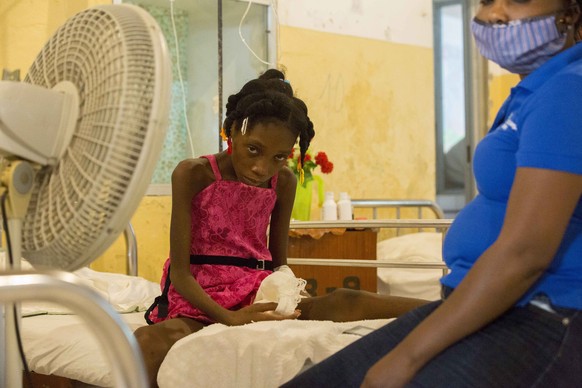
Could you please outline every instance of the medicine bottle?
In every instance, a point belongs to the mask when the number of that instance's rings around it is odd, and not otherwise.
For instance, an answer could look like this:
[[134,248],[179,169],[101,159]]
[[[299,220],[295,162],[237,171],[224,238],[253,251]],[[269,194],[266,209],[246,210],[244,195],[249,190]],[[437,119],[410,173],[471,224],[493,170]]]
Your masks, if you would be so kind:
[[347,193],[348,192],[340,192],[339,201],[337,202],[338,212],[338,220],[352,220],[352,207],[351,200]]
[[325,196],[325,200],[322,206],[322,219],[325,221],[330,221],[337,220],[338,213],[337,210],[337,205],[335,201],[333,192],[326,192]]

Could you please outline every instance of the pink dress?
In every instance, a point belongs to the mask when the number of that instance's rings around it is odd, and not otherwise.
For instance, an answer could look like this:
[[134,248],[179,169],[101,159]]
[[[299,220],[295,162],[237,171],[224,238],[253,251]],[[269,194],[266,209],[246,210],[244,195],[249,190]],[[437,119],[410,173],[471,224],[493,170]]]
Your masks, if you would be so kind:
[[[216,180],[192,199],[191,214],[191,234],[192,238],[190,255],[230,256],[272,261],[271,254],[267,246],[267,231],[270,219],[276,200],[276,192],[277,174],[271,179],[270,188],[259,188],[236,181],[223,180],[214,155],[203,156],[209,160]],[[272,271],[228,265],[202,264],[190,264],[190,271],[199,284],[212,299],[227,309],[234,310],[251,304],[261,283]],[[188,317],[206,323],[215,322],[203,312],[193,306],[175,290],[171,284],[168,290],[168,313],[166,317],[158,317],[158,307],[154,308],[148,317],[154,323],[177,317]],[[164,287],[171,259],[169,257],[164,266],[161,282],[162,292]]]

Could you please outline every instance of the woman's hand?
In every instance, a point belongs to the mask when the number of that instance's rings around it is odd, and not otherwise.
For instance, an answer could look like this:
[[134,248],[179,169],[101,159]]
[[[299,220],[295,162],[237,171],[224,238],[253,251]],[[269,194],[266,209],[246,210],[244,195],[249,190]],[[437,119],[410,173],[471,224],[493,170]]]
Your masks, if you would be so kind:
[[229,311],[229,312],[224,323],[230,326],[242,325],[254,322],[262,321],[294,319],[298,318],[300,314],[300,310],[295,310],[291,315],[282,315],[275,312],[278,303],[257,303],[252,305],[247,306],[235,311]]
[[417,371],[407,362],[405,357],[399,357],[392,352],[381,359],[369,369],[361,386],[363,388],[374,388],[378,387],[387,388],[397,388],[402,387],[413,378]]

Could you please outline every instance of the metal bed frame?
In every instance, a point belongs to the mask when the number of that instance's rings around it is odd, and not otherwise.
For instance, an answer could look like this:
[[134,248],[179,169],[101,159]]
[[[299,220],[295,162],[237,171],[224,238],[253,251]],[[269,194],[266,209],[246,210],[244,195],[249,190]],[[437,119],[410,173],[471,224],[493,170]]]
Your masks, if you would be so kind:
[[[328,221],[292,221],[289,229],[330,229],[334,228],[361,229],[369,228],[373,229],[390,228],[396,229],[411,228],[423,229],[432,228],[442,233],[444,237],[453,220],[444,218],[444,213],[436,203],[426,200],[386,200],[380,199],[360,200],[352,200],[353,208],[369,208],[373,210],[374,220]],[[448,273],[448,268],[444,262],[424,263],[405,263],[385,261],[369,260],[341,259],[311,258],[287,258],[288,264],[297,265],[332,266],[366,267],[385,268],[430,269],[442,269],[444,275]],[[400,219],[400,208],[418,208],[419,217],[422,217],[422,209],[428,209],[435,215],[436,219]],[[397,213],[397,219],[377,219],[379,208],[395,208]]]
[[[96,292],[85,285],[71,273],[60,271],[47,271],[45,272],[12,272],[0,273],[0,307],[9,308],[14,303],[30,300],[41,300],[58,303],[70,308],[82,318],[99,342],[110,364],[113,378],[116,387],[142,388],[148,385],[143,360],[136,340],[131,331],[107,301]],[[4,386],[2,377],[15,376],[4,369],[4,376],[0,376],[0,386]],[[20,384],[3,381],[9,386],[20,386]],[[19,365],[8,365],[7,368],[19,368]]]
[[[75,276],[65,271],[46,271],[34,272],[14,271],[0,272],[0,314],[5,316],[0,316],[0,343],[4,343],[3,352],[16,351],[16,347],[8,346],[9,341],[11,346],[17,339],[7,337],[7,323],[5,319],[12,319],[20,320],[17,307],[12,313],[12,307],[21,302],[31,300],[39,300],[57,303],[69,308],[82,318],[100,344],[111,366],[112,376],[116,387],[140,388],[147,386],[145,367],[139,347],[132,332],[109,303],[96,292],[85,285]],[[22,387],[19,370],[23,368],[15,357],[0,353],[0,387],[7,386]],[[124,231],[127,261],[127,274],[137,276],[137,240],[132,226],[129,222]]]

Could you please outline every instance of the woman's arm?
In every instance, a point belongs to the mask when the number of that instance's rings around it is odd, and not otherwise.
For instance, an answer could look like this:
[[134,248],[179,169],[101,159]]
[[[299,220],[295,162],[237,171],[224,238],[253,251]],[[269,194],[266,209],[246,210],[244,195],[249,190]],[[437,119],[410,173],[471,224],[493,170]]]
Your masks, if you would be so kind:
[[273,259],[273,263],[275,268],[279,266],[287,264],[287,253],[289,225],[295,196],[297,180],[293,172],[289,168],[285,167],[279,172],[277,188],[277,200],[273,211],[271,217],[269,237],[269,249]]
[[582,176],[563,172],[531,168],[518,168],[511,193],[503,227],[497,240],[478,260],[465,278],[443,304],[428,317],[392,351],[371,368],[366,376],[363,386],[399,387],[406,383],[428,362],[446,348],[472,333],[477,331],[512,307],[540,277],[551,263],[561,242],[570,219],[582,193]]

